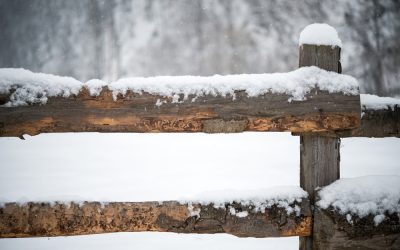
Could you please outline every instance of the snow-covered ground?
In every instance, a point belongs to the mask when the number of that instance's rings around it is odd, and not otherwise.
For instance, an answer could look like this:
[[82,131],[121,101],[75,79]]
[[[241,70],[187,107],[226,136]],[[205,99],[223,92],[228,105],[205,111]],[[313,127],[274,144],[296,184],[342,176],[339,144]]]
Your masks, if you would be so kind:
[[[127,200],[134,201],[184,199],[206,191],[226,189],[254,189],[285,185],[299,185],[299,138],[286,133],[196,134],[129,134],[68,133],[64,134],[44,134],[22,140],[15,138],[0,138],[0,200],[67,199],[111,200]],[[119,233],[115,234],[69,237],[16,239],[0,239],[0,249],[97,249],[205,249],[298,249],[298,237],[270,239],[242,239],[227,235],[185,235],[161,233]],[[341,157],[341,177],[352,177],[366,175],[400,175],[400,139],[392,138],[378,139],[353,138],[342,140]]]
[[124,250],[128,249],[143,250],[178,250],[182,249],[201,250],[206,249],[210,250],[237,249],[265,250],[292,249],[298,249],[298,237],[260,239],[250,238],[240,238],[226,234],[214,235],[189,235],[169,233],[114,233],[110,234],[69,237],[41,238],[11,239],[0,239],[0,249],[41,250],[45,249],[54,250],[74,250],[81,249],[87,250],[91,249],[96,250]]

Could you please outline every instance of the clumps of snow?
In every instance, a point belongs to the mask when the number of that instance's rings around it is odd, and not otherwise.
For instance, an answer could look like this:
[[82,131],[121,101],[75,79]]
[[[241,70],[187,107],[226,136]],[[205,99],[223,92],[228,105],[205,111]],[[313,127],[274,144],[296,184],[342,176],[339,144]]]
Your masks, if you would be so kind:
[[200,214],[201,210],[200,208],[194,208],[193,204],[190,201],[188,204],[188,209],[190,217],[196,216],[194,217],[200,218]]
[[341,179],[321,189],[318,194],[319,194],[320,199],[317,203],[318,206],[324,209],[331,207],[341,214],[352,214],[345,216],[351,225],[351,215],[356,215],[361,218],[362,218],[368,215],[375,215],[374,221],[376,226],[383,221],[385,217],[385,213],[393,214],[394,213],[400,213],[400,176],[366,176],[354,178]]
[[247,217],[249,213],[247,212],[249,211],[243,211],[237,212],[235,208],[231,207],[229,208],[229,212],[231,215],[235,215],[237,217],[242,218]]
[[375,226],[379,225],[385,218],[385,215],[381,214],[379,214],[374,217],[374,222]]
[[88,89],[91,96],[96,96],[100,95],[101,92],[103,87],[108,85],[107,84],[107,83],[101,80],[97,79],[94,79],[90,80],[84,84]]
[[342,42],[339,37],[337,32],[336,29],[329,25],[324,23],[314,23],[305,27],[301,33],[300,32],[299,45],[307,44],[314,45],[322,45],[335,46],[342,47]]
[[400,99],[396,98],[386,97],[380,97],[376,95],[366,94],[361,94],[360,97],[361,105],[363,109],[381,110],[382,109],[394,109],[395,106],[400,107]]
[[163,104],[168,102],[164,100],[162,101],[159,99],[158,98],[155,104],[158,108],[159,107]]
[[74,78],[57,76],[49,74],[38,73],[34,73],[28,70],[17,68],[0,68],[0,94],[10,94],[10,101],[4,105],[7,106],[20,106],[27,105],[31,103],[36,103],[45,104],[50,96],[59,96],[68,97],[73,94],[78,94],[81,88],[82,84]]
[[[286,210],[288,215],[295,212],[298,217],[300,214],[300,207],[294,203],[296,202],[300,203],[303,198],[307,198],[308,194],[302,188],[295,186],[284,186],[280,187],[277,187],[265,189],[250,190],[246,191],[240,190],[223,190],[203,193],[191,198],[181,201],[182,204],[198,203],[202,205],[207,205],[212,204],[216,208],[226,208],[227,205],[234,203],[239,203],[244,206],[252,207],[252,211],[256,213],[257,212],[265,213],[265,210],[275,205]],[[230,207],[229,212],[234,215],[246,217],[249,211],[237,212],[234,208]]]
[[229,211],[231,215],[235,215],[236,213],[236,211],[234,207],[231,207],[230,206]]
[[305,95],[315,88],[333,93],[343,92],[344,94],[353,95],[358,94],[358,85],[357,80],[350,76],[335,73],[323,70],[314,66],[310,67],[304,67],[288,73],[254,74],[226,75],[225,76],[217,75],[208,77],[194,76],[162,76],[142,78],[141,77],[121,79],[109,85],[109,89],[113,90],[114,99],[120,94],[125,95],[128,90],[140,94],[144,92],[156,95],[172,98],[174,103],[183,102],[178,100],[182,94],[184,102],[191,95],[196,97],[208,95],[217,96],[231,96],[234,100],[235,94],[235,90],[244,90],[250,98],[267,93],[284,94],[290,95],[290,100],[300,101],[305,99]]
[[[216,75],[207,77],[193,76],[172,76],[140,77],[121,79],[115,82],[107,84],[100,80],[90,80],[86,84],[69,77],[63,77],[39,73],[34,73],[28,70],[20,69],[0,69],[0,94],[10,94],[10,101],[4,106],[14,106],[27,105],[37,103],[46,104],[48,97],[60,96],[67,97],[78,94],[82,87],[87,87],[91,95],[99,95],[102,88],[106,86],[113,91],[113,96],[116,101],[119,94],[125,95],[129,91],[140,94],[146,92],[150,94],[171,98],[172,103],[182,103],[192,96],[191,102],[195,102],[197,98],[206,95],[230,97],[235,100],[235,91],[240,90],[245,91],[250,98],[268,93],[289,95],[288,101],[298,101],[305,100],[308,93],[315,88],[332,93],[341,92],[348,95],[358,95],[358,83],[353,77],[323,70],[314,66],[310,67],[304,67],[288,73],[256,74],[226,75],[227,76]],[[165,102],[158,99],[156,106],[160,106]]]
[[346,220],[347,220],[349,224],[353,225],[353,222],[351,214],[347,214],[346,216]]
[[240,218],[243,218],[248,216],[248,212],[246,211],[240,211],[242,212],[238,212],[234,215]]

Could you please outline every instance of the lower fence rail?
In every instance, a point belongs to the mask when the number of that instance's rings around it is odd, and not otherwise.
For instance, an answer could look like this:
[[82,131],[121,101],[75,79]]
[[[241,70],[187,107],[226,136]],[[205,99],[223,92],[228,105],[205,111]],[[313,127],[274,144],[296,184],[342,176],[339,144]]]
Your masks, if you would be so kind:
[[232,203],[217,207],[213,204],[183,203],[174,201],[158,202],[115,202],[103,203],[99,202],[67,203],[61,203],[29,202],[24,204],[14,203],[6,203],[0,209],[0,238],[23,237],[38,237],[61,236],[118,232],[137,232],[148,231],[186,233],[225,233],[235,235],[239,237],[267,237],[306,236],[311,235],[312,223],[312,218],[308,200],[304,199],[300,202],[296,202],[286,207],[276,204],[266,208],[258,208],[253,205],[246,205],[239,203]]
[[222,233],[231,234],[240,237],[260,237],[313,236],[313,249],[400,249],[400,216],[395,213],[386,215],[385,220],[376,225],[373,214],[362,218],[352,217],[351,221],[344,215],[331,208],[323,209],[317,206],[314,211],[314,218],[312,218],[309,200],[303,198],[301,202],[296,202],[287,206],[277,203],[262,210],[252,205],[237,203],[227,203],[223,206],[215,206],[214,204],[186,203],[174,201],[157,202],[51,202],[5,203],[0,208],[0,238],[44,237],[81,235],[120,232],[141,232],[145,231],[207,234]]
[[386,219],[377,225],[374,220],[375,215],[371,215],[361,218],[353,216],[351,220],[346,216],[332,210],[317,208],[314,212],[313,250],[332,249],[356,249],[393,250],[400,249],[400,221],[399,214],[395,213],[391,214],[386,213],[385,215]]

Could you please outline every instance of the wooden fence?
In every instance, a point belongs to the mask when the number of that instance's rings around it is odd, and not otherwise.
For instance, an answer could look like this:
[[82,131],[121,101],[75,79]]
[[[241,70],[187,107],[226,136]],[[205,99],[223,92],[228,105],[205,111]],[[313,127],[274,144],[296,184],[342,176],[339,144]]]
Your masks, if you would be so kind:
[[[301,209],[298,214],[288,215],[284,209],[275,205],[266,209],[264,213],[254,211],[242,218],[230,214],[227,208],[232,207],[238,211],[251,211],[247,205],[235,203],[227,204],[225,208],[215,208],[212,204],[183,204],[174,201],[164,202],[111,202],[104,205],[98,202],[86,202],[82,204],[42,203],[30,202],[26,204],[8,203],[0,208],[0,237],[20,237],[74,235],[113,232],[129,232],[148,231],[190,233],[227,233],[242,237],[263,237],[300,236],[300,249],[400,249],[400,219],[394,216],[377,227],[368,218],[355,225],[349,225],[343,215],[327,209],[314,208],[317,193],[315,189],[329,184],[340,178],[340,137],[400,137],[400,109],[370,110],[360,107],[360,96],[329,92],[313,89],[304,101],[288,103],[288,95],[270,93],[255,97],[249,97],[242,91],[236,91],[236,101],[222,97],[208,96],[200,97],[198,102],[184,102],[178,105],[168,102],[156,108],[149,108],[157,101],[166,97],[145,93],[141,95],[130,92],[114,101],[110,90],[104,88],[99,96],[93,98],[84,87],[78,95],[67,98],[51,97],[46,105],[34,105],[18,107],[0,107],[0,136],[21,136],[25,134],[34,135],[47,132],[187,132],[230,133],[246,131],[290,131],[301,138],[300,157],[300,186],[309,193],[309,198],[295,204]],[[341,72],[339,47],[308,45],[301,45],[300,49],[299,66],[317,66],[328,71]],[[9,101],[9,95],[1,95],[0,104]],[[198,214],[188,209],[190,205]]]

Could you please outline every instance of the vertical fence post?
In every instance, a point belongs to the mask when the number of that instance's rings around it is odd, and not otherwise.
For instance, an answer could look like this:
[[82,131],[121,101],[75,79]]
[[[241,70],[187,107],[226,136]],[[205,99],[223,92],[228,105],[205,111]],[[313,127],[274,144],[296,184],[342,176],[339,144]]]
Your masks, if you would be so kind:
[[[311,203],[313,206],[315,199],[315,189],[329,184],[340,178],[340,138],[336,138],[305,134],[300,136],[300,184],[303,189],[309,193]],[[340,56],[340,48],[336,46],[321,46],[304,44],[300,46],[299,67],[308,66],[317,66],[326,70],[341,73]],[[308,237],[300,237],[300,250],[305,250],[318,249],[319,246],[313,245],[313,236]],[[314,231],[313,235],[319,232]]]

